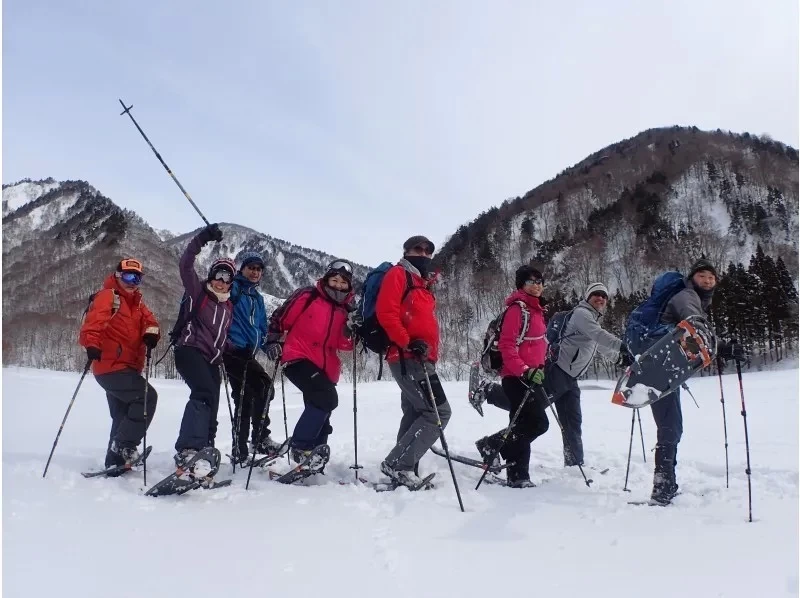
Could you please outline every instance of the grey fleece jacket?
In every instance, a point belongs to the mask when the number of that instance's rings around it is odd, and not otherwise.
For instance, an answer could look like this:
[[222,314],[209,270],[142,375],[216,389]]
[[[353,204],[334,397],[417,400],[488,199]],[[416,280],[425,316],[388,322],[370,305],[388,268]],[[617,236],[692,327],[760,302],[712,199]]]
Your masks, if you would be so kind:
[[595,351],[599,349],[602,355],[609,359],[617,359],[622,341],[612,334],[604,330],[598,322],[603,315],[585,300],[581,300],[574,310],[572,315],[566,326],[560,345],[559,356],[556,363],[562,370],[571,376],[577,378],[583,373],[590,363],[594,355]]

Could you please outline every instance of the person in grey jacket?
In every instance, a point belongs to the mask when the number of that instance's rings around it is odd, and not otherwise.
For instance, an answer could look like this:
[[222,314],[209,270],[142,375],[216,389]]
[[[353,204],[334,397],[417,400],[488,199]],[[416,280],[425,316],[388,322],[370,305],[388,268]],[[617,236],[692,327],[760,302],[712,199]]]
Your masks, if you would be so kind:
[[624,367],[632,363],[632,357],[624,343],[618,338],[601,327],[599,321],[606,309],[608,300],[608,289],[604,284],[597,282],[588,285],[583,298],[574,309],[563,331],[556,360],[552,362],[550,354],[545,370],[545,388],[554,403],[563,428],[562,439],[565,466],[584,465],[584,454],[582,440],[582,414],[580,400],[581,391],[576,380],[588,369],[597,350],[606,358],[615,360]]
[[174,460],[179,469],[201,449],[214,446],[217,424],[221,380],[220,369],[231,323],[233,308],[229,298],[236,267],[232,260],[223,258],[213,261],[205,281],[200,279],[194,269],[196,258],[203,246],[210,242],[222,240],[222,233],[215,223],[200,231],[189,243],[180,260],[179,268],[186,299],[183,308],[190,315],[176,343],[174,354],[176,368],[190,389],[190,396],[185,408],[178,438],[175,444],[176,453]]

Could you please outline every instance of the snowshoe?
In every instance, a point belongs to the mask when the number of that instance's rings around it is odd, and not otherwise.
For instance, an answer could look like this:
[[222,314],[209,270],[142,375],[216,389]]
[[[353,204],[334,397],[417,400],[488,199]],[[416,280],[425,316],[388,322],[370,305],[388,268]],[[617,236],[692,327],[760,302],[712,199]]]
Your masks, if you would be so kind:
[[287,484],[291,484],[317,474],[322,473],[330,457],[330,447],[326,444],[322,444],[309,451],[303,451],[301,455],[293,450],[293,457],[299,459],[294,467],[282,475],[272,471],[269,472],[270,478],[280,483]]
[[[499,464],[499,458],[494,466],[488,467],[484,461],[479,460],[450,452],[450,460],[483,470],[488,469],[490,473],[498,473],[514,463]],[[446,458],[446,453],[441,449],[434,445],[430,449],[432,453],[441,457]]]
[[185,450],[175,456],[176,472],[168,476],[150,488],[144,495],[149,496],[162,496],[174,494],[179,495],[198,488],[210,489],[224,487],[230,485],[231,480],[226,480],[219,482],[213,480],[214,475],[218,472],[221,461],[221,454],[216,448],[207,447],[199,451]]
[[469,402],[482,417],[484,416],[482,406],[486,399],[485,386],[488,381],[481,378],[481,365],[478,360],[471,365],[469,379],[468,398]]
[[135,467],[141,464],[149,455],[152,450],[153,446],[148,446],[144,452],[140,454],[133,460],[120,465],[114,465],[98,471],[90,472],[82,472],[82,476],[86,478],[90,478],[102,476],[107,477],[117,477],[130,471]]
[[716,339],[704,318],[692,316],[681,322],[668,334],[660,339],[641,355],[637,359],[619,378],[612,397],[612,403],[631,408],[639,408],[649,405],[680,388],[688,378],[701,369],[710,365],[715,356]]

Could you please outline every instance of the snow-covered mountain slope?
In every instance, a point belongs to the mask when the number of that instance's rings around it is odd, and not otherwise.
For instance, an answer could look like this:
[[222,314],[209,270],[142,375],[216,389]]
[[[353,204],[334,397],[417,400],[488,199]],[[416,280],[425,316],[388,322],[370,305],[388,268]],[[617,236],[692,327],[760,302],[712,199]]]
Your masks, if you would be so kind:
[[[435,473],[436,489],[412,494],[404,489],[382,494],[353,483],[353,420],[351,386],[340,383],[340,407],[333,412],[332,456],[325,475],[304,486],[279,486],[257,470],[246,492],[247,472],[223,466],[218,479],[235,478],[230,488],[156,499],[145,497],[141,471],[116,479],[82,479],[80,472],[102,466],[110,422],[103,392],[90,376],[85,380],[64,429],[45,480],[41,473],[78,375],[6,367],[3,373],[3,459],[4,595],[91,598],[262,596],[473,598],[502,595],[613,598],[672,598],[676,596],[741,598],[797,596],[798,584],[798,371],[744,374],[752,471],[753,523],[748,523],[748,482],[737,376],[724,375],[731,485],[725,485],[725,453],[718,380],[712,376],[689,383],[702,408],[684,400],[684,432],[677,472],[682,494],[667,508],[628,505],[628,501],[649,497],[655,430],[649,410],[641,412],[648,463],[643,463],[637,428],[627,492],[623,492],[632,411],[610,404],[612,382],[583,383],[583,424],[588,474],[594,481],[588,489],[576,469],[563,469],[560,433],[552,416],[549,431],[533,443],[531,474],[538,488],[517,490],[484,484],[474,491],[480,471],[454,463],[466,513],[460,512],[446,460],[428,453],[421,461],[422,473]],[[358,455],[363,477],[380,480],[379,464],[393,445],[400,416],[397,386],[390,381],[358,385]],[[179,381],[154,380],[160,401],[147,440],[155,447],[148,463],[148,487],[171,471],[173,446],[189,390]],[[473,441],[506,425],[508,414],[488,405],[481,419],[466,401],[466,383],[443,384],[454,411],[446,432],[450,450],[475,455]],[[290,433],[302,409],[298,390],[286,382],[286,412]],[[217,445],[224,454],[231,446],[229,415],[221,404]],[[284,438],[280,388],[270,411],[275,437]]]

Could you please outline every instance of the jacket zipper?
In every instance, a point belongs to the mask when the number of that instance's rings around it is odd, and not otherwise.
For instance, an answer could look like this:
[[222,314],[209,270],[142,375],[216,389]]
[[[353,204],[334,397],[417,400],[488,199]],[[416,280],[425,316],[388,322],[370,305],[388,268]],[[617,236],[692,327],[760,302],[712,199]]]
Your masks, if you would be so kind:
[[336,306],[330,301],[331,309],[331,314],[328,325],[327,333],[322,345],[323,357],[323,366],[322,368],[323,372],[326,371],[327,359],[327,343],[330,337],[332,325],[334,318]]

